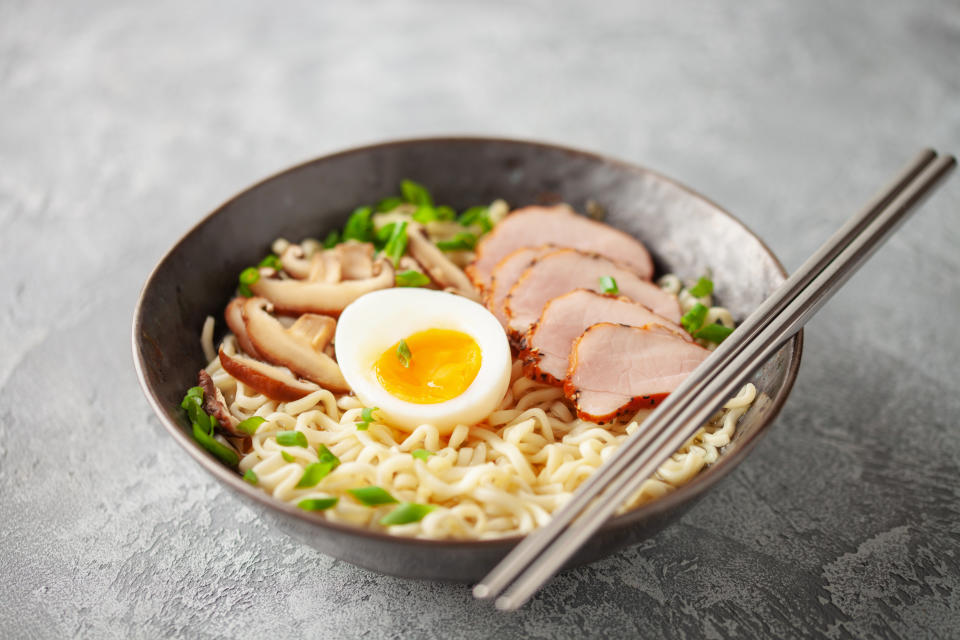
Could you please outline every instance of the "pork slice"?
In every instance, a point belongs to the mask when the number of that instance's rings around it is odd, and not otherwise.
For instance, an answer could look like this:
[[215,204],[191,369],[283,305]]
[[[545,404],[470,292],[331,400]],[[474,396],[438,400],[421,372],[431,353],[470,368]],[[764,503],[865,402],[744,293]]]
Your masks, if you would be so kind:
[[693,340],[680,326],[652,312],[646,307],[623,296],[614,297],[586,289],[578,289],[549,300],[536,324],[529,330],[521,344],[523,357],[529,374],[536,379],[553,384],[562,384],[568,369],[570,352],[574,342],[592,325],[602,322],[608,322],[640,327],[648,325],[661,325],[686,341]]
[[494,269],[501,260],[517,249],[530,246],[552,245],[578,249],[599,254],[621,263],[641,278],[648,280],[652,278],[654,270],[650,254],[640,241],[622,231],[580,215],[564,205],[550,207],[532,206],[516,210],[507,216],[479,242],[476,248],[476,259],[467,269],[467,273],[479,289],[485,291],[489,288]]
[[512,287],[534,259],[556,249],[551,247],[523,247],[512,252],[498,263],[493,271],[490,285],[486,298],[486,306],[506,328],[508,324],[504,302]]
[[687,375],[709,356],[709,351],[658,326],[634,327],[610,323],[599,323],[589,328],[574,344],[570,357],[570,364],[564,386],[565,395],[574,403],[579,418],[596,422],[606,422],[644,407],[653,407],[680,385]]
[[679,323],[681,315],[679,305],[675,297],[637,275],[633,271],[597,254],[590,254],[571,249],[561,249],[537,258],[523,273],[508,295],[505,306],[509,321],[508,332],[514,340],[519,340],[539,318],[549,300],[579,288],[602,292],[600,278],[611,277],[616,281],[620,294],[651,309],[655,313],[675,323]]

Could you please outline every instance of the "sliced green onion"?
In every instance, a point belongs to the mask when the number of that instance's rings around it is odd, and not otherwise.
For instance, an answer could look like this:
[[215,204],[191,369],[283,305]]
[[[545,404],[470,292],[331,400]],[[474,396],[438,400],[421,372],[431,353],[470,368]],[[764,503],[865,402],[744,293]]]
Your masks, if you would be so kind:
[[424,224],[435,221],[440,219],[437,209],[429,205],[420,205],[413,215],[413,219],[419,223]]
[[314,486],[341,464],[338,457],[329,450],[325,445],[321,443],[318,448],[318,462],[309,464],[305,469],[297,487],[310,487]]
[[204,396],[204,392],[203,388],[199,386],[195,386],[190,388],[185,395],[180,407],[186,408],[185,404],[187,403],[188,399],[193,398],[198,398],[202,401]]
[[363,242],[370,242],[373,238],[374,229],[372,219],[372,208],[364,206],[354,210],[348,219],[342,235],[342,240],[345,241],[353,239]]
[[373,242],[377,250],[383,250],[393,233],[397,223],[391,222],[377,229],[374,234]]
[[225,464],[231,467],[235,467],[239,461],[239,456],[234,450],[215,439],[213,435],[195,422],[193,424],[193,437],[201,446]]
[[257,267],[248,267],[241,272],[239,278],[239,283],[250,285],[258,281],[261,276]]
[[700,303],[696,303],[681,319],[681,324],[688,333],[693,334],[703,325],[708,311],[707,307]]
[[425,449],[417,449],[411,452],[412,456],[421,460],[426,461],[431,456],[436,453]]
[[695,333],[694,337],[710,342],[719,344],[729,336],[735,330],[720,324],[716,323],[704,326]]
[[338,503],[338,498],[334,497],[332,498],[321,498],[305,499],[298,502],[297,506],[302,509],[308,511],[322,511],[333,507]]
[[608,276],[604,276],[599,278],[600,285],[603,293],[616,295],[620,293],[618,287],[616,280],[612,277]]
[[364,431],[368,429],[370,424],[374,419],[373,412],[378,410],[378,407],[369,407],[363,409],[361,415],[361,421],[357,425],[357,430]]
[[340,240],[340,234],[338,230],[333,230],[326,236],[323,242],[323,247],[326,249],[334,248],[338,244]]
[[390,259],[395,267],[406,251],[407,243],[407,235],[406,231],[408,223],[405,221],[395,225],[389,238],[383,250],[385,255]]
[[459,232],[454,235],[452,239],[444,241],[440,241],[436,242],[436,246],[443,251],[468,250],[472,250],[476,245],[477,239],[474,234],[466,232]]
[[405,502],[401,504],[384,517],[379,520],[380,524],[384,526],[406,524],[419,521],[426,515],[435,509],[435,506],[416,503]]
[[452,221],[457,218],[457,214],[453,208],[445,205],[442,205],[435,208],[438,219],[442,221]]
[[710,295],[713,291],[714,286],[712,281],[706,277],[701,277],[694,286],[689,289],[688,292],[691,296],[698,298],[704,297]]
[[238,291],[243,297],[252,297],[253,293],[249,286],[259,281],[260,276],[259,270],[255,267],[249,267],[240,272],[239,278]]
[[421,287],[430,283],[430,278],[421,272],[414,270],[408,270],[396,274],[396,285],[402,287]]
[[302,431],[283,431],[277,433],[276,438],[277,443],[283,446],[293,446],[308,447],[308,442],[306,436]]
[[262,416],[252,416],[245,419],[237,425],[237,429],[249,435],[253,435],[256,432],[260,425],[266,421]]
[[258,483],[258,477],[256,473],[252,469],[248,469],[243,476],[243,480],[249,483],[254,485]]
[[209,415],[203,410],[202,406],[204,395],[203,388],[198,386],[190,388],[181,403],[181,407],[186,411],[191,422],[194,425],[199,427],[209,434],[213,432],[214,425]]
[[383,199],[378,202],[376,206],[376,212],[387,212],[392,211],[404,203],[403,198],[392,196]]
[[321,461],[307,465],[300,480],[296,486],[297,488],[312,487],[316,485],[332,471],[337,465],[329,461]]
[[289,463],[293,462],[297,459],[296,458],[285,450],[281,450],[281,455],[284,460]]
[[397,356],[401,363],[405,368],[409,368],[412,354],[405,340],[401,339],[396,350]]
[[433,201],[429,191],[423,185],[408,179],[404,179],[401,183],[401,193],[405,201],[417,205],[426,205],[433,206]]
[[493,224],[489,217],[489,208],[485,206],[475,206],[467,209],[459,215],[458,222],[464,226],[470,226],[476,224],[480,226],[485,233],[492,229]]
[[398,500],[385,490],[379,487],[373,486],[347,490],[353,497],[366,506],[372,507],[384,504],[398,503]]
[[271,253],[266,256],[258,263],[258,267],[267,267],[275,269],[277,271],[281,271],[283,267],[278,256]]
[[340,465],[340,461],[338,457],[329,450],[322,442],[318,447],[318,458],[320,462],[328,462],[332,464],[334,469],[335,468]]

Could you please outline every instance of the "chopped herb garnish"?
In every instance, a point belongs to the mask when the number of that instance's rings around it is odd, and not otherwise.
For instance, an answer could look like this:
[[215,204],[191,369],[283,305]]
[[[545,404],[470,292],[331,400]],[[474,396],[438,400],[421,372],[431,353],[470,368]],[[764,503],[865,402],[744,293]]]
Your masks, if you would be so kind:
[[394,223],[395,225],[388,240],[387,241],[383,250],[384,254],[388,257],[395,267],[406,251],[407,243],[407,235],[406,231],[408,223],[404,221],[398,224]]
[[198,398],[201,402],[204,396],[204,392],[203,388],[199,386],[195,386],[190,388],[185,395],[184,399],[181,404],[181,407],[186,408],[185,406],[187,403],[188,399]]
[[206,413],[201,406],[205,395],[201,386],[189,388],[181,403],[181,407],[186,410],[192,424],[192,433],[195,440],[205,449],[228,466],[235,467],[239,461],[239,456],[233,449],[217,440],[214,436],[214,430],[217,425],[217,421]]
[[239,461],[239,456],[234,450],[215,439],[211,432],[208,432],[196,423],[193,423],[193,438],[204,448],[222,462],[231,467],[235,467]]
[[251,436],[256,432],[260,425],[266,421],[262,416],[251,416],[238,424],[236,428]]
[[393,222],[378,228],[374,235],[373,242],[377,250],[383,250],[389,240],[393,234],[397,223]]
[[397,356],[401,363],[405,368],[409,368],[412,355],[410,350],[405,340],[401,339],[399,342],[396,350]]
[[692,297],[701,298],[710,295],[713,291],[714,286],[712,281],[706,277],[701,277],[694,286],[689,289],[688,292]]
[[452,239],[443,241],[436,242],[436,246],[443,251],[471,250],[476,246],[477,239],[474,234],[466,232],[459,232],[454,235]]
[[435,509],[435,506],[416,503],[410,503],[402,503],[379,521],[381,525],[385,526],[405,524],[421,521],[420,520],[426,515]]
[[354,489],[348,489],[348,492],[356,499],[363,504],[371,507],[386,504],[396,503],[399,501],[385,490],[379,487],[373,486]]
[[612,277],[608,276],[604,276],[599,278],[600,285],[603,293],[616,295],[620,293],[618,287],[616,280]]
[[300,480],[296,486],[297,488],[312,487],[319,483],[325,477],[331,472],[336,465],[329,461],[325,462],[321,461],[307,465]]
[[310,487],[314,486],[341,464],[338,457],[329,450],[322,442],[318,447],[318,462],[309,464],[305,469],[302,477],[296,486],[299,487]]
[[364,206],[356,208],[348,219],[342,235],[342,240],[345,241],[353,239],[363,242],[372,242],[374,229],[371,217],[372,213],[372,208]]
[[421,460],[426,461],[431,456],[436,453],[425,449],[417,449],[411,452],[412,456]]
[[470,226],[476,224],[483,229],[484,233],[490,231],[493,225],[489,217],[489,208],[485,206],[475,206],[469,208],[459,215],[458,222],[464,226]]
[[457,214],[453,208],[445,205],[442,205],[435,208],[438,219],[442,221],[452,221],[457,218]]
[[198,386],[190,388],[181,403],[181,407],[186,410],[189,418],[193,424],[198,425],[208,433],[212,432],[213,427],[211,418],[206,414],[202,407],[204,395],[203,388]]
[[367,407],[362,410],[361,415],[361,421],[357,425],[357,430],[363,431],[368,429],[371,422],[374,421],[373,412],[380,409],[377,407]]
[[693,334],[702,326],[706,317],[708,311],[707,307],[700,303],[696,303],[681,319],[681,324],[688,333]]
[[256,473],[252,469],[248,469],[243,476],[243,480],[249,483],[254,485],[258,483],[258,477]]
[[285,450],[281,450],[281,455],[284,460],[289,463],[293,462],[297,459],[296,458]]
[[322,511],[333,507],[338,503],[338,498],[334,497],[332,498],[321,498],[305,499],[298,502],[298,507],[304,510],[311,511]]
[[255,267],[249,267],[240,272],[239,278],[238,291],[243,297],[252,297],[253,294],[249,286],[259,281],[260,275],[259,270]]
[[426,205],[433,206],[433,201],[429,192],[425,187],[418,183],[408,179],[404,179],[401,183],[401,193],[405,201],[417,205]]
[[340,238],[340,234],[338,230],[333,230],[326,236],[323,242],[323,247],[326,249],[330,249],[335,247],[339,242]]
[[396,285],[402,287],[421,287],[430,283],[430,278],[421,272],[414,270],[408,270],[396,274]]
[[704,326],[694,333],[694,337],[710,342],[719,344],[731,334],[734,330],[718,323]]
[[438,210],[429,205],[420,205],[413,215],[413,219],[419,223],[424,224],[435,221],[440,220]]
[[278,256],[271,253],[262,259],[258,265],[258,267],[268,267],[276,270],[277,271],[281,271],[283,267]]
[[404,203],[403,198],[392,196],[383,199],[378,202],[376,206],[376,212],[387,212],[392,211]]
[[305,434],[301,431],[283,431],[277,433],[276,438],[277,443],[283,446],[297,446],[306,448],[309,445]]
[[340,461],[338,457],[329,450],[322,442],[318,447],[318,461],[324,463],[331,463],[333,469],[340,465]]

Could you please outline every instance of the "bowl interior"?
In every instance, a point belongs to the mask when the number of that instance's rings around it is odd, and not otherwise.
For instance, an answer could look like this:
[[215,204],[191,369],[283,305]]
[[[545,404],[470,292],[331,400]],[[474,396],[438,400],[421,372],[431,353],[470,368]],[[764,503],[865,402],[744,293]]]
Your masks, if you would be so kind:
[[[488,542],[444,542],[410,541],[333,524],[279,502],[243,482],[194,443],[178,404],[187,388],[195,384],[197,371],[206,364],[200,347],[199,332],[207,315],[217,318],[218,338],[223,332],[222,309],[235,290],[237,273],[266,255],[274,238],[323,237],[328,231],[342,226],[350,210],[395,194],[402,179],[409,178],[427,185],[437,202],[460,209],[502,198],[513,206],[537,203],[567,202],[582,213],[590,200],[608,212],[605,221],[642,239],[653,254],[658,274],[668,271],[693,279],[710,270],[714,275],[717,299],[740,321],[786,277],[780,263],[756,236],[716,205],[671,180],[649,170],[583,152],[543,144],[495,139],[429,139],[388,143],[339,153],[300,165],[265,180],[229,200],[187,233],[158,264],[143,291],[134,318],[133,343],[136,366],[146,395],[169,432],[210,472],[282,521],[297,520],[296,527],[323,550],[344,559],[393,574],[470,580],[517,542],[515,538]],[[593,540],[578,561],[602,555],[648,532],[651,525],[678,511],[734,467],[777,413],[791,387],[799,364],[802,336],[796,336],[752,377],[760,393],[754,407],[743,417],[736,437],[719,461],[688,484],[664,498],[610,521],[603,531],[621,536],[614,541]],[[447,566],[425,570],[411,559],[406,563],[383,558],[383,551],[402,547],[410,554],[450,553]]]

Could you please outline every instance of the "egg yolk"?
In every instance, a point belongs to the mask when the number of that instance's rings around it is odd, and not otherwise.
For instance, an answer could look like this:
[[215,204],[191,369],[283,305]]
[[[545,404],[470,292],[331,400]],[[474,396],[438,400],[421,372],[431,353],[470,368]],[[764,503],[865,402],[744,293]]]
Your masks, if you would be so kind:
[[474,380],[481,366],[481,349],[473,338],[462,332],[444,329],[429,329],[412,334],[405,339],[410,355],[406,367],[398,352],[400,345],[399,341],[383,353],[374,365],[375,372],[382,387],[393,396],[405,401],[418,404],[436,404],[455,398],[466,390]]

